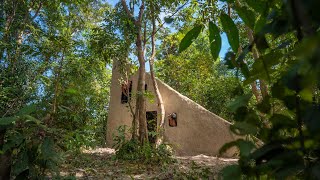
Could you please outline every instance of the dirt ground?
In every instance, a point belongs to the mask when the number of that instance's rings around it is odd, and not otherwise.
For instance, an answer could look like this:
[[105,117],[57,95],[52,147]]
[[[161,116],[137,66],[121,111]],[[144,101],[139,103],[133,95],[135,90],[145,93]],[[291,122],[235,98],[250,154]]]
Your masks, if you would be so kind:
[[73,179],[72,176],[78,179],[88,180],[113,179],[216,179],[221,169],[227,165],[233,164],[237,163],[237,159],[227,159],[201,155],[194,156],[174,157],[177,161],[175,163],[164,165],[157,165],[139,164],[121,161],[116,160],[113,156],[115,152],[114,149],[106,148],[100,148],[92,150],[84,150],[84,152],[73,157],[68,157],[65,163],[61,165],[61,170],[60,174],[67,179]]

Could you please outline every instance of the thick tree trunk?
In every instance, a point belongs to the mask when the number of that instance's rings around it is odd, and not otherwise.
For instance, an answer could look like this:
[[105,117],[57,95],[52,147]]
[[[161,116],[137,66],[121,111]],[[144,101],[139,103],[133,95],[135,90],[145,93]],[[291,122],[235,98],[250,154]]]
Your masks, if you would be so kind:
[[154,13],[154,6],[152,6],[152,34],[151,38],[152,48],[152,53],[149,62],[150,68],[150,72],[153,85],[155,91],[158,104],[158,108],[160,112],[159,115],[159,123],[157,130],[157,137],[156,144],[157,146],[161,144],[163,141],[163,134],[164,120],[165,110],[162,97],[160,93],[159,88],[157,82],[155,78],[154,67],[154,60],[156,51],[155,50],[155,41],[156,27]]
[[[139,69],[138,83],[137,92],[137,100],[136,107],[138,110],[138,115],[135,117],[138,117],[139,127],[139,139],[142,144],[143,144],[148,141],[147,123],[146,120],[146,110],[145,99],[144,95],[145,91],[144,87],[145,85],[145,62],[143,48],[142,42],[141,21],[137,23],[138,31],[137,36],[136,43],[138,54],[138,58],[140,66]],[[141,12],[141,7],[140,10]]]
[[138,115],[135,116],[138,118],[139,126],[139,141],[143,144],[148,141],[147,123],[146,120],[146,110],[144,93],[145,75],[145,65],[146,64],[142,63],[139,68],[139,72],[137,93],[137,100],[136,107],[138,111]]
[[139,142],[143,144],[148,141],[147,121],[146,120],[146,109],[144,93],[145,92],[144,88],[145,82],[145,62],[142,41],[143,43],[142,34],[142,23],[144,11],[144,1],[142,1],[139,11],[139,15],[136,21],[133,15],[134,13],[135,12],[131,12],[126,4],[125,0],[121,0],[122,5],[127,14],[129,18],[133,20],[137,29],[136,46],[138,54],[138,59],[140,67],[139,68],[138,84],[137,89],[136,109],[135,118],[137,118],[139,123]]

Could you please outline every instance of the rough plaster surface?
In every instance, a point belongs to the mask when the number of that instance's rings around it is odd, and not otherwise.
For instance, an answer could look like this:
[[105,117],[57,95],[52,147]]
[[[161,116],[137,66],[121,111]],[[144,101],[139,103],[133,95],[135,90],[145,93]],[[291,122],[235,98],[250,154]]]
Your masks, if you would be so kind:
[[[201,154],[217,156],[220,148],[226,143],[234,140],[237,138],[229,129],[230,123],[220,117],[209,111],[185,96],[179,93],[161,81],[157,80],[160,92],[162,96],[166,113],[165,116],[165,141],[172,145],[177,155],[186,155],[191,156]],[[113,134],[117,134],[117,128],[121,125],[131,126],[132,118],[126,103],[121,105],[121,88],[119,79],[122,77],[118,72],[116,66],[114,66],[112,74],[110,107],[107,126],[107,144],[110,148],[114,142],[112,139]],[[177,127],[170,127],[169,125],[167,116],[174,112],[177,113]],[[156,100],[154,96],[153,101],[147,100],[147,111],[159,111]],[[149,91],[154,92],[150,75],[146,73],[146,82]],[[137,85],[137,73],[130,78],[133,83],[133,93],[134,95]],[[235,151],[231,150],[222,156],[228,157],[233,156]]]

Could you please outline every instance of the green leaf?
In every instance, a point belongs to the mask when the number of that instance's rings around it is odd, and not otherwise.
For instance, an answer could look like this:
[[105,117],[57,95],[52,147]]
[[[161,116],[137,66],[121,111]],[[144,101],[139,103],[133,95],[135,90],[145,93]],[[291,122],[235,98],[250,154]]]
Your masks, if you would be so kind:
[[41,74],[40,79],[46,86],[49,86],[51,81],[48,77],[42,75]]
[[72,88],[68,88],[67,90],[66,88],[66,93],[74,95],[76,94],[80,94],[79,93],[76,89]]
[[236,6],[236,8],[235,8],[237,12],[240,17],[244,22],[250,29],[254,29],[255,17],[255,13],[247,8],[248,7],[242,6],[243,7]]
[[171,17],[164,17],[164,19],[165,23],[170,24],[172,23],[174,19]]
[[315,106],[311,108],[308,108],[307,112],[304,118],[306,124],[308,129],[309,129],[310,132],[314,134],[315,133],[319,134],[320,130],[320,122],[319,124],[320,111],[319,107]]
[[276,143],[272,144],[267,144],[263,145],[263,146],[252,153],[251,153],[250,157],[253,159],[258,160],[256,159],[261,159],[261,160],[265,157],[271,152],[277,152],[278,149],[279,152],[283,149],[281,144],[277,144]]
[[9,125],[19,119],[16,117],[3,117],[5,118],[0,118],[0,126],[5,126]]
[[273,66],[274,66],[280,63],[281,62],[280,60],[283,55],[280,51],[274,51],[260,57],[259,59],[255,60],[252,66],[252,70],[250,72],[250,77],[244,81],[244,85],[245,85],[249,84],[255,80],[260,79],[269,80],[270,74],[275,71]]
[[214,23],[210,21],[209,24],[209,34],[210,46],[211,54],[214,60],[216,60],[218,58],[222,43],[221,41],[220,32],[218,28]]
[[291,118],[282,114],[275,114],[269,119],[272,124],[273,128],[273,129],[278,130],[276,129],[286,128],[286,129],[290,128],[294,128],[296,126],[296,122]]
[[248,94],[241,96],[237,97],[234,101],[229,104],[228,107],[231,110],[229,111],[235,112],[238,108],[243,107],[247,105],[252,96],[252,94]]
[[28,115],[25,115],[22,117],[26,118],[26,122],[32,122],[38,124],[38,125],[41,124],[41,121],[37,119],[32,116]]
[[54,143],[52,139],[47,137],[44,140],[43,144],[42,142],[41,151],[43,156],[48,158],[51,157],[55,155],[54,148]]
[[28,115],[36,111],[36,105],[34,104],[30,104],[32,105],[28,105],[21,109],[17,114],[18,115]]
[[182,52],[187,49],[198,36],[202,30],[204,26],[202,25],[198,25],[196,26],[187,33],[181,41],[179,47],[179,53]]
[[245,135],[249,134],[256,135],[256,134],[258,131],[257,127],[251,124],[244,122],[236,122],[236,123],[230,126],[230,130],[233,132],[238,135]]
[[229,166],[228,166],[222,169],[222,176],[223,178],[221,179],[230,180],[236,180],[241,179],[241,169],[239,165],[231,165]]
[[260,15],[260,17],[259,15],[255,23],[254,30],[255,33],[259,33],[263,28],[265,25],[267,21],[267,20],[264,15]]
[[246,0],[245,2],[253,9],[257,12],[262,14],[263,13],[264,13],[267,7],[267,2],[262,0]]
[[19,133],[15,133],[15,134],[8,137],[6,143],[4,145],[2,150],[5,152],[9,150],[13,150],[11,149],[16,148],[22,144],[20,143],[23,143],[25,139],[25,136]]
[[264,50],[270,47],[269,46],[269,45],[266,38],[264,34],[256,34],[254,38],[254,43],[255,41],[256,47],[260,50]]
[[28,155],[26,150],[22,150],[24,151],[20,152],[17,158],[16,162],[13,166],[13,174],[17,176],[24,171],[28,169],[29,169],[28,162],[29,160]]
[[231,18],[227,15],[224,13],[223,12],[220,16],[221,23],[224,31],[227,35],[228,41],[233,51],[236,52],[238,51],[239,43],[239,33],[238,29]]
[[257,103],[257,108],[260,112],[265,113],[269,113],[271,109],[270,96],[267,96],[263,98],[263,101],[258,104]]
[[241,157],[245,157],[249,156],[249,155],[255,147],[255,146],[252,142],[243,140],[244,139],[239,139],[237,145],[239,147],[240,151],[240,155]]

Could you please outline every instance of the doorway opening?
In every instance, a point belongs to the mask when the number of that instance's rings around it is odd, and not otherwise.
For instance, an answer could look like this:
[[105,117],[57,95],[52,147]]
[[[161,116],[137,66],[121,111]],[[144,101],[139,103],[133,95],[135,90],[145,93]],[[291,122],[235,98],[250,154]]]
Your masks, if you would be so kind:
[[153,144],[156,142],[156,135],[157,119],[157,111],[147,111],[146,114],[147,123],[148,135],[149,142]]

